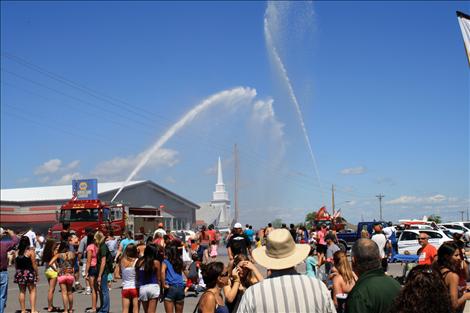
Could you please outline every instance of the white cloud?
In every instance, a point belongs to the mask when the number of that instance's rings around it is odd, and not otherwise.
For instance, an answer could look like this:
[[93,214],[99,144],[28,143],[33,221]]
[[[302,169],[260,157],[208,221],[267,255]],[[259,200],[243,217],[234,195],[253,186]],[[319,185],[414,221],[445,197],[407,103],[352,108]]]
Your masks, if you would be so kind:
[[77,179],[81,178],[81,177],[80,173],[76,172],[72,173],[71,173],[63,175],[63,176],[54,182],[57,184],[64,185],[68,184],[72,184],[71,183],[73,179]]
[[66,169],[71,170],[76,168],[80,165],[80,161],[79,160],[75,160],[71,162],[65,166]]
[[[133,155],[125,157],[118,157],[99,163],[92,172],[93,175],[103,180],[125,179],[129,174],[140,162],[145,152],[143,152],[136,156]],[[179,162],[177,158],[178,152],[175,150],[162,148],[152,155],[145,166],[147,168],[171,167]]]
[[341,170],[340,173],[340,174],[345,175],[357,175],[364,174],[367,170],[368,169],[362,166],[358,166],[360,167],[346,168]]
[[403,195],[399,197],[385,202],[387,204],[391,205],[412,204],[432,204],[441,203],[447,200],[447,197],[441,194],[437,194],[431,196],[425,197],[421,197],[409,195]]
[[54,173],[58,171],[59,170],[62,163],[63,162],[59,159],[51,159],[40,166],[36,168],[35,172],[33,173],[36,175],[41,175],[50,173]]

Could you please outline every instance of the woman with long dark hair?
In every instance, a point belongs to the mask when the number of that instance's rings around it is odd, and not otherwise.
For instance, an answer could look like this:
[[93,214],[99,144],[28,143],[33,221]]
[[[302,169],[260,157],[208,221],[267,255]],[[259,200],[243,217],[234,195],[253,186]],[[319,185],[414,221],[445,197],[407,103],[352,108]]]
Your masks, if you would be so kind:
[[228,308],[224,305],[224,301],[222,295],[222,289],[229,284],[229,273],[227,269],[222,262],[214,262],[202,266],[202,274],[207,290],[201,297],[198,304],[198,313],[227,313],[229,312]]
[[104,241],[104,235],[100,232],[95,233],[91,232],[87,234],[87,243],[86,252],[87,258],[85,268],[85,279],[88,281],[90,289],[92,304],[92,306],[88,313],[96,313],[97,307],[98,289],[98,280],[97,282],[98,270],[97,266],[98,258],[98,243]]
[[59,242],[52,239],[48,239],[45,244],[42,257],[42,263],[47,264],[47,267],[45,271],[45,275],[49,286],[47,299],[48,303],[48,307],[47,312],[54,312],[59,310],[59,308],[53,306],[53,302],[54,294],[57,283],[57,279],[58,275],[57,266],[56,264],[48,265],[49,263],[52,259],[54,255],[58,253]]
[[451,301],[452,309],[457,312],[461,312],[467,300],[470,300],[470,293],[465,293],[465,286],[459,286],[459,274],[461,261],[459,248],[456,244],[451,242],[442,244],[438,250],[437,256],[438,258],[435,264],[436,269],[440,272],[449,292]]
[[136,287],[136,275],[135,266],[139,256],[137,248],[135,244],[131,243],[126,246],[123,256],[120,261],[121,272],[122,280],[122,290],[121,294],[122,298],[122,313],[128,313],[130,307],[132,304],[133,313],[138,313],[139,309],[138,298],[138,291]]
[[392,308],[389,312],[402,313],[453,313],[450,297],[445,283],[440,274],[440,272],[428,265],[418,265],[411,270],[407,277],[406,283],[395,300]]
[[26,236],[22,236],[18,244],[18,256],[15,258],[16,270],[14,282],[18,284],[20,291],[19,296],[19,300],[22,313],[26,313],[26,306],[25,299],[26,289],[29,290],[30,297],[31,313],[37,313],[36,306],[36,284],[38,281],[38,269],[36,261],[36,257],[34,248],[30,247],[30,239]]
[[143,256],[139,258],[135,265],[136,273],[136,279],[139,289],[139,299],[141,302],[145,313],[156,313],[157,301],[160,295],[161,288],[160,283],[160,271],[161,265],[157,258],[158,252],[157,246],[151,243],[146,246]]
[[245,254],[239,254],[234,257],[233,265],[229,269],[230,278],[227,285],[223,286],[223,292],[225,296],[225,302],[229,312],[237,312],[239,303],[243,295],[247,288],[263,280],[263,276]]
[[175,244],[169,244],[165,250],[165,258],[163,261],[161,271],[161,279],[164,289],[164,305],[166,313],[183,313],[185,293],[184,295],[185,284],[183,278],[183,271],[184,265],[181,252]]

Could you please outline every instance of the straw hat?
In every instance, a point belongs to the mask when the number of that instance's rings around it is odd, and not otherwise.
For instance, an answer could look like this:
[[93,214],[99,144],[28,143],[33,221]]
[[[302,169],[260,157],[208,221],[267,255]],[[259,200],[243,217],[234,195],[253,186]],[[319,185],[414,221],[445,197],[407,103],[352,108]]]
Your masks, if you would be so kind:
[[267,237],[267,241],[266,246],[260,247],[253,250],[252,254],[255,261],[265,268],[277,270],[290,268],[303,261],[308,255],[310,251],[310,246],[306,244],[295,244],[295,243],[290,233],[287,229],[274,229]]

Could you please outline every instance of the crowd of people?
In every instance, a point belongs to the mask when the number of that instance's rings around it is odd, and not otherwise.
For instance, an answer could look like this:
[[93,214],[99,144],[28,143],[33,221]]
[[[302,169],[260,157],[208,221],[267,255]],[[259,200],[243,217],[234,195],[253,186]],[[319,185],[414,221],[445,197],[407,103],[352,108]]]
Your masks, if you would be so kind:
[[[15,268],[14,281],[19,287],[19,308],[25,313],[28,294],[31,313],[39,312],[36,304],[39,267],[45,266],[44,275],[48,283],[47,312],[74,313],[74,293],[80,291],[89,297],[90,307],[88,313],[106,313],[110,311],[110,282],[121,280],[121,305],[123,313],[183,312],[186,296],[191,293],[200,298],[194,312],[209,313],[248,312],[319,312],[378,313],[461,312],[470,296],[467,290],[468,268],[465,256],[465,248],[459,239],[445,243],[437,249],[429,243],[427,233],[420,233],[419,240],[421,246],[418,263],[408,273],[402,285],[386,273],[390,248],[390,242],[379,223],[374,226],[374,233],[365,235],[354,243],[350,256],[338,247],[335,231],[322,224],[312,230],[304,226],[284,225],[275,229],[271,223],[255,232],[252,226],[235,223],[231,231],[225,237],[211,225],[202,227],[193,238],[178,236],[158,225],[157,229],[143,238],[135,239],[130,231],[122,238],[117,238],[110,230],[106,233],[85,228],[85,234],[81,239],[65,224],[59,238],[41,238],[31,230],[20,236],[9,230],[0,229],[0,313],[5,311],[8,287],[8,265],[13,261]],[[222,262],[218,251],[223,244],[227,250],[228,262]],[[58,287],[60,291],[62,303],[54,303],[54,293]],[[301,263],[305,263],[305,273],[298,270]],[[83,287],[79,280],[86,282]]]

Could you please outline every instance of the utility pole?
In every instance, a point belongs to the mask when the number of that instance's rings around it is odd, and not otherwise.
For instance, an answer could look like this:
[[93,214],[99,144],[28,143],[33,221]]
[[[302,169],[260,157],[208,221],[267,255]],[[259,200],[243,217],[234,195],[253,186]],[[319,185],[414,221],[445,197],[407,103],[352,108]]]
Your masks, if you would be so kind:
[[465,210],[464,212],[463,210],[458,212],[461,214],[461,221],[465,220],[463,218]]
[[238,197],[238,191],[239,185],[238,187],[239,181],[239,168],[238,151],[237,144],[235,144],[234,147],[234,171],[235,169],[234,178],[234,220],[235,222],[239,222],[239,216]]
[[382,221],[382,200],[385,196],[382,194],[380,194],[376,196],[379,200],[380,210],[380,221]]
[[466,212],[467,214],[466,215],[467,219],[465,220],[469,221],[469,210],[468,206]]
[[334,186],[332,183],[332,213],[334,217],[335,214],[335,207],[334,192]]

